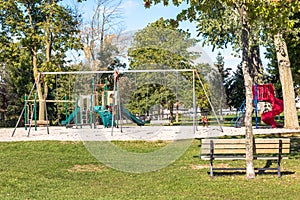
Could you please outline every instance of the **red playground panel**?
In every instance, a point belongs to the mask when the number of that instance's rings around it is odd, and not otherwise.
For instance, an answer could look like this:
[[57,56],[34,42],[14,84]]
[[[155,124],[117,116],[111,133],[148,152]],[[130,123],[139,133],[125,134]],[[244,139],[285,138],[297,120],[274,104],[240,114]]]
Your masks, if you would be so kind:
[[255,95],[257,95],[257,101],[264,101],[272,103],[274,102],[274,86],[271,84],[265,84],[261,85],[254,85],[252,88],[253,95],[253,99],[255,99]]
[[274,86],[271,84],[265,84],[261,85],[254,85],[252,88],[253,94],[253,98],[254,100],[268,102],[272,104],[272,109],[271,111],[263,112],[261,115],[261,120],[267,124],[272,125],[272,128],[280,127],[284,127],[282,125],[277,123],[274,118],[275,116],[280,114],[284,109],[284,105],[283,101],[277,98],[275,98]]

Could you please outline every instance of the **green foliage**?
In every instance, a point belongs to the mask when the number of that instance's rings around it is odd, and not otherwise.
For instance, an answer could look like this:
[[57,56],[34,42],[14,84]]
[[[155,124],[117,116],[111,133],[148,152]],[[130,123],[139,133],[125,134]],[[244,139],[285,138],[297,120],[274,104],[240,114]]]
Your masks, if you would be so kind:
[[[127,66],[126,63],[122,63],[122,62],[119,58],[115,57],[110,57],[109,60],[108,64],[105,69],[112,71],[118,70],[122,70],[126,69]],[[104,80],[108,81],[107,86],[107,90],[113,91],[114,89],[114,74],[110,74],[106,73],[108,74],[103,74],[102,73],[100,82]],[[119,73],[118,78],[122,77],[122,74],[120,74]]]
[[24,95],[26,94],[28,95],[32,87],[34,81],[32,74],[32,69],[28,60],[30,60],[30,56],[25,49],[19,48],[19,44],[9,43],[3,46],[2,50],[0,53],[0,63],[2,67],[1,72],[1,83],[0,87],[1,93],[1,107],[5,112],[5,117],[9,124],[1,124],[5,126],[10,126],[15,123],[24,105]]
[[[7,87],[6,93],[8,101],[6,103],[8,116],[12,115],[16,117],[22,109],[22,98],[26,93],[28,94],[35,79],[38,71],[63,71],[67,62],[67,52],[71,49],[80,49],[81,45],[77,36],[79,23],[79,17],[72,9],[64,7],[60,5],[61,0],[51,1],[40,0],[28,1],[8,1],[0,1],[0,8],[1,12],[0,17],[0,65],[6,72],[6,77],[2,80]],[[41,77],[43,83],[45,95],[46,98],[48,90],[51,94],[55,87],[55,80],[51,76]],[[48,109],[53,110],[53,104]]]
[[115,45],[110,41],[106,41],[104,47],[102,48],[98,54],[97,58],[99,62],[99,64],[98,68],[101,69],[112,68],[112,66],[119,62],[120,64],[120,60],[116,57],[115,56],[119,54],[119,51],[116,45]]
[[174,92],[162,85],[155,84],[151,84],[149,85],[144,85],[136,90],[134,91],[133,96],[130,101],[128,107],[132,112],[141,114],[145,114],[149,115],[149,112],[151,108],[155,105],[160,105],[165,108],[170,109],[173,116],[173,106],[176,101],[176,95]]
[[[300,37],[299,33],[295,36],[294,34],[290,33],[286,33],[285,35],[284,33],[284,38],[287,44],[289,57],[291,63],[291,67],[295,88],[296,86],[296,94],[298,95],[300,94],[298,85],[300,84],[299,79],[300,64],[299,59],[300,47],[299,49],[300,43]],[[274,45],[270,44],[267,50],[266,56],[270,61],[268,65],[267,71],[269,75],[269,82],[273,83],[277,92],[278,96],[282,96],[281,88],[281,84],[279,78],[278,63],[276,58],[276,54]],[[299,24],[300,16],[299,12],[292,17],[296,21],[295,24],[295,28],[300,28],[300,22]]]
[[[127,51],[130,58],[130,69],[182,69],[193,69],[192,61],[199,57],[198,53],[190,51],[189,49],[197,44],[197,40],[190,38],[190,34],[182,30],[178,29],[178,25],[171,20],[165,20],[161,18],[138,32],[134,36],[132,47]],[[192,100],[192,91],[190,85],[192,81],[192,77],[191,73],[181,73],[177,74],[171,73],[165,73],[162,77],[152,73],[144,74],[136,81],[139,85],[141,83],[145,85],[139,86],[133,97],[131,108],[140,113],[149,113],[149,108],[155,104],[160,106],[163,108],[169,108],[172,116],[173,113],[173,107],[174,103],[180,101],[180,104],[190,108]],[[144,91],[148,91],[146,96]],[[139,105],[138,109],[135,104]],[[185,84],[185,82],[189,82],[189,84]],[[155,84],[150,83],[155,81]]]
[[130,69],[140,69],[144,68],[149,69],[179,69],[190,68],[190,62],[198,56],[200,56],[195,52],[191,52],[187,49],[196,45],[197,40],[191,39],[189,34],[187,32],[177,29],[176,25],[172,24],[170,20],[165,20],[162,18],[151,24],[136,33],[133,39],[132,46],[128,51],[128,55],[130,56]]
[[[186,9],[184,9],[178,14],[176,19],[179,21],[188,20],[197,24],[199,35],[203,37],[203,44],[209,44],[214,46],[212,47],[225,47],[229,44],[233,45],[235,50],[238,51],[241,49],[241,23],[240,19],[241,11],[241,5],[244,3],[247,8],[247,19],[249,35],[249,41],[250,47],[259,44],[263,44],[271,49],[270,54],[275,53],[274,47],[272,44],[274,35],[280,33],[285,33],[285,40],[290,40],[288,45],[292,63],[294,79],[298,86],[298,65],[295,57],[297,51],[294,47],[299,43],[299,14],[300,6],[299,1],[261,1],[257,0],[245,1],[234,1],[230,0],[218,1],[183,1],[175,0],[171,1],[153,0],[145,0],[145,7],[149,7],[155,4],[162,3],[165,5],[172,3],[175,5],[184,4],[188,4]],[[279,91],[280,85],[278,75],[277,64],[275,54],[274,56],[268,55],[267,58],[273,58],[269,71],[271,78],[271,82],[275,83],[275,87]]]
[[[41,71],[57,71],[57,68],[65,64],[66,52],[71,49],[77,49],[81,48],[78,37],[79,16],[76,15],[73,10],[64,7],[60,5],[60,1],[52,1],[37,0],[33,1],[2,1],[0,4],[0,9],[3,11],[1,17],[1,26],[8,36],[6,43],[13,43],[18,42],[20,48],[24,48],[32,56],[37,58],[38,70]],[[2,38],[4,33],[1,32]]]
[[236,108],[239,108],[244,100],[245,100],[245,93],[244,80],[243,73],[241,65],[238,65],[237,69],[234,73],[233,71],[233,75],[228,78],[225,84],[226,91],[227,101],[228,106]]

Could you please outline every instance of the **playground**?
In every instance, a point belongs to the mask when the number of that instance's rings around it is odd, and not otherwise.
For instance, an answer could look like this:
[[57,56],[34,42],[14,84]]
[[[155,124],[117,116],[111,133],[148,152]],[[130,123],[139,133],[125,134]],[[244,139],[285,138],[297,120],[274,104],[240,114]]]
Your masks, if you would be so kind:
[[[56,97],[39,102],[35,91],[38,85],[34,84],[28,96],[23,99],[25,103],[17,124],[14,129],[0,129],[0,141],[39,140],[85,141],[140,140],[174,140],[200,138],[207,138],[245,135],[243,124],[245,113],[245,101],[240,107],[231,121],[229,127],[220,123],[219,118],[210,99],[214,98],[212,94],[208,95],[196,70],[154,70],[132,70],[124,72],[114,71],[100,71],[94,72],[90,71],[72,72],[40,72],[41,77],[56,76],[56,86],[63,88],[61,94],[56,91]],[[283,101],[275,97],[273,84],[253,85],[253,100],[255,124],[253,130],[253,135],[298,133],[299,130],[282,129],[283,125],[275,121],[275,117],[283,112]],[[201,113],[196,109],[197,99],[196,94],[198,89],[203,90],[211,109],[210,115],[215,122],[205,127],[199,126]],[[47,104],[54,102],[61,107],[59,126],[50,125],[47,108]],[[38,119],[38,110],[45,105],[44,120]],[[159,88],[161,95],[155,96],[157,104],[153,99],[155,88]],[[58,83],[59,78],[63,80],[67,77],[69,85]],[[265,126],[259,127],[259,117]],[[24,128],[19,127],[20,120],[24,122]],[[70,86],[71,79],[74,84]],[[200,88],[196,88],[197,83]]]
[[[85,130],[90,128],[90,132],[107,132],[111,131],[112,136],[114,132],[131,133],[138,131],[143,128],[147,132],[152,129],[153,133],[163,129],[165,125],[175,124],[185,126],[186,132],[195,133],[194,127],[197,122],[195,88],[195,74],[194,70],[132,70],[121,73],[116,71],[101,71],[93,72],[89,71],[73,72],[41,72],[39,77],[55,77],[57,90],[52,94],[52,99],[38,99],[36,93],[38,84],[34,84],[29,94],[24,96],[24,106],[14,130],[12,136],[16,135],[19,129],[20,124],[23,124],[28,137],[33,131],[37,131],[39,126],[47,127],[46,132],[50,135],[50,127],[53,126],[53,119],[55,119],[56,125],[65,126],[68,130],[73,128]],[[48,111],[47,105],[52,105],[56,105],[56,112],[55,116]],[[60,83],[60,79],[64,81],[67,77],[69,80]],[[152,126],[148,131],[145,126]],[[41,85],[44,79],[40,78]]]

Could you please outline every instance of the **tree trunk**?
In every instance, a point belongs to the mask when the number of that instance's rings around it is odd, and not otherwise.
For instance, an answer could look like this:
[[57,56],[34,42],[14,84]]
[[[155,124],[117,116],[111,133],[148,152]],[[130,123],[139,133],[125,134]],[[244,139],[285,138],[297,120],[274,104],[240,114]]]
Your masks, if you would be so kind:
[[292,75],[290,67],[290,62],[289,58],[286,44],[283,37],[282,38],[282,34],[278,33],[278,34],[274,36],[274,43],[275,45],[278,64],[280,79],[280,81],[282,86],[282,90],[284,103],[284,127],[287,128],[292,129],[299,128],[298,117],[297,115],[295,99],[294,86]]
[[248,68],[252,65],[249,65],[249,31],[247,19],[246,5],[247,4],[243,3],[240,9],[240,14],[242,25],[242,66],[244,77],[245,86],[246,94],[246,102],[245,123],[245,127],[246,155],[246,170],[247,178],[254,178],[255,176],[253,160],[253,138],[252,119],[253,104],[252,106],[253,99],[252,90],[253,81],[250,72],[253,71]]
[[45,119],[45,107],[46,107],[45,103],[45,99],[42,91],[42,87],[41,83],[37,83],[38,91],[39,107],[39,113],[38,117],[39,116],[38,120],[40,121],[44,121]]
[[37,92],[39,103],[39,120],[44,120],[45,106],[44,101],[41,84],[40,78],[38,73],[37,62],[37,48],[34,44],[33,46],[32,51],[32,58],[33,70],[35,82],[36,82]]
[[260,55],[260,51],[259,46],[256,38],[253,34],[252,39],[252,43],[250,51],[251,53],[250,61],[252,66],[253,72],[253,77],[254,83],[259,84],[263,84],[263,67]]
[[[250,50],[250,65],[252,65],[253,72],[252,73],[254,84],[258,84],[259,85],[264,84],[263,79],[263,67],[260,55],[260,51],[258,41],[257,43],[257,38],[255,34],[253,34],[252,37],[252,44]],[[261,108],[260,111],[260,116],[263,112],[263,108],[265,104],[265,102],[256,102],[258,103],[258,107]],[[260,123],[264,123],[261,119],[260,117]]]
[[[33,73],[36,84],[37,89],[37,93],[39,102],[39,120],[44,120],[45,116],[45,107],[44,96],[42,92],[42,89],[40,79],[38,72],[37,59],[37,46],[36,42],[33,42],[33,44],[31,50],[32,57]],[[29,22],[32,30],[35,32],[35,27],[33,23],[33,20],[31,15],[31,11],[30,7],[26,7],[27,10],[29,18]],[[46,86],[46,88],[46,93],[48,90]]]

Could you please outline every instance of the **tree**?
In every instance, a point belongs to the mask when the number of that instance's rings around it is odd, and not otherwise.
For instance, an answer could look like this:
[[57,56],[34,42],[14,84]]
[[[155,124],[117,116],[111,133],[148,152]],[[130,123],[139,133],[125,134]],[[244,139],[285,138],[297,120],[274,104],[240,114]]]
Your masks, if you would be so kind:
[[[242,28],[240,29],[242,48],[242,66],[244,77],[245,82],[246,98],[246,103],[245,124],[246,130],[245,134],[246,142],[246,160],[247,178],[253,178],[255,177],[253,161],[253,143],[252,120],[252,112],[253,108],[252,103],[252,89],[253,81],[251,75],[252,70],[249,67],[249,33],[250,29],[249,27],[248,4],[244,1],[232,1],[228,0],[223,2],[225,8],[230,8],[238,13],[238,19],[240,23],[239,26]],[[191,1],[190,6],[187,11],[181,14],[179,18],[187,15],[190,20],[195,20],[197,13],[208,13],[212,10],[213,15],[215,10],[219,10],[219,6],[223,9],[221,4],[217,2],[213,1],[207,2],[197,2]],[[150,6],[152,2],[147,0],[145,5]],[[181,3],[181,1],[173,1],[174,4],[177,5]],[[211,35],[215,36],[213,29],[209,29],[212,31]],[[167,5],[169,1],[164,1],[164,4]],[[155,1],[156,4],[161,1]],[[223,38],[220,40],[223,41]],[[215,39],[218,40],[218,38]]]
[[14,126],[18,118],[17,113],[23,108],[24,104],[23,98],[25,94],[29,95],[28,94],[34,82],[32,74],[32,69],[29,61],[30,59],[30,55],[25,49],[19,48],[19,44],[13,44],[8,43],[1,49],[3,50],[0,54],[0,65],[2,70],[1,77],[1,108],[5,113],[5,122],[2,123],[2,125],[7,126]]
[[227,103],[230,107],[239,108],[244,100],[245,100],[245,92],[244,81],[243,72],[241,66],[242,65],[238,65],[236,71],[233,72],[233,75],[230,76],[227,81],[225,85],[226,96],[227,98]]
[[[191,21],[195,21],[200,17],[200,21],[207,25],[210,28],[204,29],[204,33],[207,33],[210,37],[208,42],[216,43],[222,46],[233,41],[232,38],[231,32],[223,32],[223,26],[220,26],[220,23],[212,23],[208,20],[212,18],[202,16],[211,16],[213,18],[219,15],[222,21],[226,20],[220,13],[224,14],[224,13],[228,14],[227,10],[232,13],[234,19],[240,23],[237,23],[240,37],[237,41],[241,44],[242,54],[242,67],[245,81],[246,101],[246,115],[245,119],[246,133],[245,132],[246,140],[246,159],[247,177],[252,179],[255,175],[253,165],[253,153],[252,149],[253,139],[251,114],[253,109],[252,104],[252,86],[253,84],[252,75],[255,71],[253,62],[250,66],[249,64],[255,60],[250,58],[249,54],[252,49],[248,47],[251,43],[249,34],[255,34],[253,45],[256,44],[255,39],[259,39],[258,37],[262,26],[258,24],[266,24],[274,22],[278,24],[282,24],[282,22],[289,25],[293,24],[285,17],[289,14],[291,14],[290,10],[298,9],[299,5],[298,1],[289,2],[288,6],[284,10],[284,14],[277,18],[274,17],[278,15],[278,9],[285,4],[285,1],[247,1],[243,0],[243,1],[224,0],[222,1],[190,1],[188,9],[182,11],[177,17],[178,20],[187,19]],[[145,7],[149,7],[153,3],[160,3],[160,0],[145,0]],[[287,29],[280,26],[276,26],[277,33]],[[183,2],[175,0],[176,1],[172,1],[174,5],[178,5]],[[164,5],[168,5],[170,1],[163,1]],[[272,13],[266,17],[260,17],[265,16],[265,12]],[[288,83],[292,84],[291,80],[289,79]],[[283,88],[287,91],[291,91],[286,88]],[[226,24],[222,23],[226,28]],[[293,121],[297,121],[294,117]]]
[[121,6],[122,0],[96,0],[96,7],[92,18],[88,24],[82,27],[81,34],[81,41],[84,47],[83,49],[87,64],[90,68],[92,70],[106,69],[110,63],[114,61],[114,57],[121,55],[122,48],[119,47],[118,44],[121,40],[120,35],[123,27],[122,14]]
[[80,48],[80,44],[77,37],[79,21],[78,22],[78,17],[71,9],[64,7],[59,4],[60,0],[36,0],[32,1],[26,0],[20,0],[18,1],[2,1],[0,4],[0,8],[2,11],[1,26],[8,30],[10,35],[10,43],[15,43],[16,40],[20,45],[20,48],[24,48],[30,53],[34,79],[37,85],[37,90],[39,102],[39,120],[43,121],[45,117],[45,100],[48,94],[48,84],[49,80],[45,76],[42,84],[42,77],[39,77],[39,71],[52,71],[57,70],[64,65],[67,50]]
[[[279,1],[275,0],[268,3],[268,12],[262,16],[263,21],[267,21],[270,25],[270,28],[266,28],[265,32],[275,38],[273,39],[276,52],[280,80],[282,87],[282,91],[284,102],[284,117],[285,115],[284,124],[285,128],[298,128],[299,126],[298,119],[295,102],[295,93],[290,91],[294,91],[294,85],[290,65],[290,61],[287,48],[287,45],[283,36],[285,33],[293,34],[297,37],[299,31],[295,25],[295,19],[292,18],[295,12],[299,12],[300,6],[298,1]],[[278,10],[280,10],[280,15],[278,15]]]
[[244,78],[245,91],[246,101],[245,124],[246,131],[245,135],[246,149],[246,166],[247,178],[253,178],[255,177],[253,160],[253,140],[252,119],[252,115],[253,109],[252,102],[253,96],[252,91],[253,81],[251,76],[248,61],[249,61],[249,31],[248,22],[247,9],[247,5],[244,1],[239,5],[237,2],[235,5],[239,13],[242,27],[241,39],[242,41],[242,66]]
[[[173,21],[161,18],[155,22],[150,24],[146,27],[135,34],[133,39],[132,46],[128,51],[128,55],[130,56],[130,69],[179,69],[192,68],[191,61],[197,57],[197,53],[189,51],[188,49],[196,44],[197,40],[191,39],[188,33],[182,30],[177,29],[176,24],[173,24]],[[157,84],[148,84],[148,87],[156,87],[150,89],[152,92],[148,102],[156,103],[160,104],[161,108],[168,107],[171,112],[171,117],[173,114],[172,112],[174,103],[178,100],[166,87],[165,82],[168,82],[169,87],[176,87],[177,83],[176,82],[177,78],[176,75],[170,73],[166,73],[162,80],[157,80]],[[154,74],[144,74],[144,80],[138,80],[145,83],[145,80],[157,79]],[[140,90],[138,97],[139,96],[144,96]],[[186,94],[186,96],[192,97],[192,94]],[[185,87],[181,83],[180,87]],[[143,90],[142,86],[140,89]]]
[[[213,84],[217,83],[219,86],[219,79],[217,79],[217,82],[212,81],[210,80],[215,74],[214,75],[214,71],[212,68],[209,64],[199,64],[194,67],[200,72],[200,78],[203,84],[204,88],[202,88],[202,86],[199,81],[196,81],[196,94],[197,104],[197,108],[200,108],[201,112],[204,112],[211,111],[212,107],[211,109],[209,102],[205,93],[205,91],[208,91],[209,98],[212,99],[217,99],[218,94],[215,93],[219,91],[213,90],[214,85]],[[192,77],[189,77],[189,80],[192,81]]]
[[214,87],[213,91],[218,91],[214,93],[218,94],[215,99],[213,99],[215,103],[216,104],[221,116],[221,121],[223,121],[223,116],[222,111],[224,107],[225,105],[226,107],[226,88],[224,87],[226,83],[228,77],[229,77],[231,69],[224,69],[224,58],[221,54],[220,52],[219,52],[216,58],[217,61],[215,63],[216,70],[213,70],[213,77],[212,82],[210,85]]
[[190,65],[192,61],[200,55],[198,53],[189,51],[188,49],[196,45],[197,41],[196,39],[191,39],[189,33],[182,30],[177,29],[178,25],[174,24],[172,20],[165,20],[161,18],[155,22],[150,24],[143,29],[135,33],[135,35],[133,39],[132,46],[129,50],[130,62],[130,67],[133,69],[140,69],[146,66],[142,63],[151,63],[150,59],[157,66],[151,65],[157,69],[168,68],[183,69]]
[[[300,94],[300,86],[299,88],[300,82],[300,62],[299,58],[300,52],[300,42],[299,37],[300,39],[300,33],[298,32],[299,33],[295,36],[294,34],[290,34],[288,33],[284,34],[284,38],[287,44],[288,50],[288,54],[290,59],[292,72],[294,83],[296,90],[296,94],[299,98]],[[296,28],[294,29],[299,29],[300,27],[300,12],[297,12],[292,18],[296,20],[297,20],[294,27]]]
[[[299,87],[300,83],[300,61],[298,58],[300,53],[300,49],[299,32],[298,35],[294,36],[294,34],[285,34],[284,37],[288,47],[288,54],[290,59],[292,72],[294,83],[295,87],[297,88],[296,93],[299,97],[300,95]],[[295,28],[298,29],[300,28],[300,22],[299,24],[300,15],[300,11],[293,16],[293,19],[297,20],[295,24]]]

